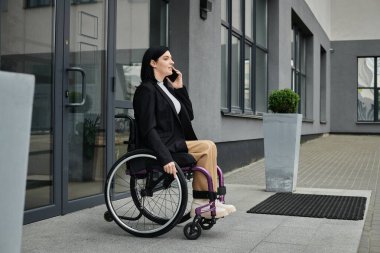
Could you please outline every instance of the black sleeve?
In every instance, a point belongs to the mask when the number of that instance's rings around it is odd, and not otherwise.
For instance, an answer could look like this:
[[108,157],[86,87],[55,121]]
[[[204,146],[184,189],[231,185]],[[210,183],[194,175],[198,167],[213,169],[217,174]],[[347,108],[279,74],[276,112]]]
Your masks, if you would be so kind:
[[173,161],[173,159],[167,147],[163,143],[160,138],[156,130],[155,100],[155,96],[153,90],[146,87],[147,86],[140,85],[136,91],[133,101],[133,105],[138,131],[143,141],[147,146],[147,148],[151,149],[157,154],[159,162],[163,165]]
[[181,101],[182,104],[184,105],[187,112],[190,118],[190,120],[193,120],[194,118],[192,104],[188,94],[187,90],[185,86],[181,87],[183,88],[175,89],[174,91],[176,98]]

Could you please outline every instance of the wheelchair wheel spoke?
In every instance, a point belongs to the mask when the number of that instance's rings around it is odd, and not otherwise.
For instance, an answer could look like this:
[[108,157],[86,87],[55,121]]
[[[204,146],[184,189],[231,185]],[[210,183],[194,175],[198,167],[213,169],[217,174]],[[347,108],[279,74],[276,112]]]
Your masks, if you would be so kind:
[[[156,236],[167,232],[178,223],[179,219],[182,217],[187,200],[186,180],[181,171],[178,173],[176,178],[171,178],[156,166],[153,170],[148,167],[141,167],[144,163],[149,164],[155,164],[156,160],[143,154],[131,155],[127,154],[114,164],[107,177],[107,181],[105,189],[107,207],[112,218],[121,228],[135,235],[147,237]],[[133,164],[140,166],[140,170],[134,170],[138,173],[132,173],[126,169],[130,169]],[[186,197],[181,193],[186,191]],[[138,159],[135,163],[133,159]]]

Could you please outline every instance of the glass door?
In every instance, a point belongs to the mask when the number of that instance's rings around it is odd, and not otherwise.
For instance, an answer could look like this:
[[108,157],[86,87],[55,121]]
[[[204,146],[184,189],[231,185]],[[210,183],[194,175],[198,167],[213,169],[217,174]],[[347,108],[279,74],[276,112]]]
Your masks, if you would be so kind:
[[31,135],[25,206],[25,224],[104,203],[103,188],[106,169],[111,167],[114,160],[126,151],[125,141],[128,137],[128,127],[125,121],[125,114],[133,114],[132,101],[135,88],[140,83],[139,76],[142,55],[149,46],[168,44],[168,1],[164,0],[40,0],[0,0],[0,70],[34,74],[36,79]]
[[105,175],[105,168],[106,136],[105,131],[106,119],[105,115],[106,107],[106,72],[107,4],[107,0],[71,0],[65,2],[65,20],[63,62],[63,83],[62,87],[63,103],[63,170],[63,213],[73,211],[84,207],[98,204],[103,201],[102,193]]

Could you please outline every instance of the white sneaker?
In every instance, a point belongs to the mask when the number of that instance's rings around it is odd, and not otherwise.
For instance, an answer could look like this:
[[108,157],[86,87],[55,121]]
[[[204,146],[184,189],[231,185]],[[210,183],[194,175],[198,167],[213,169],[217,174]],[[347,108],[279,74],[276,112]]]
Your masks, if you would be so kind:
[[[191,217],[195,217],[195,209],[199,207],[204,206],[202,209],[202,211],[209,210],[209,206],[205,206],[206,205],[210,204],[208,199],[193,199],[190,214]],[[221,218],[228,215],[229,213],[226,209],[220,206],[216,206],[216,214],[214,218]],[[211,213],[211,211],[201,212],[201,216],[207,219],[211,219],[212,218]]]
[[222,203],[218,198],[215,202],[216,207],[224,208],[228,213],[229,214],[230,214],[236,211],[236,207],[235,206]]

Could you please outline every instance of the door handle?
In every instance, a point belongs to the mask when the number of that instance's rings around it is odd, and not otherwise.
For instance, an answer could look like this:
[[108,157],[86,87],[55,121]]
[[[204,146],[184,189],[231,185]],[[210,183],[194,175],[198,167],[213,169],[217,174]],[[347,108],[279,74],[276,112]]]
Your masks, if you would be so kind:
[[[81,101],[79,102],[70,103],[70,102],[66,104],[66,106],[71,107],[75,107],[82,106],[85,104],[86,100],[86,83],[85,79],[86,75],[84,70],[82,68],[78,67],[70,67],[66,69],[66,72],[78,72],[81,74],[82,80],[82,88]],[[69,97],[69,90],[67,90],[66,93],[66,97]]]

